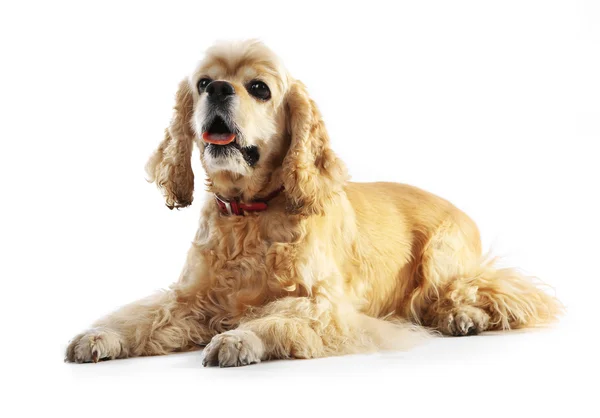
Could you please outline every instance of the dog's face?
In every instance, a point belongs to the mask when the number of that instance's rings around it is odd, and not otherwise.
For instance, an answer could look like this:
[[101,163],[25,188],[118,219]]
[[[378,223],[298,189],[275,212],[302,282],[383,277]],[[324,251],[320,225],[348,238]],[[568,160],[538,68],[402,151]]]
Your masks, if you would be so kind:
[[261,161],[267,159],[272,154],[280,151],[285,133],[286,113],[283,104],[288,85],[288,76],[276,57],[259,42],[243,42],[235,44],[218,45],[208,50],[206,57],[189,79],[189,85],[194,97],[194,108],[191,122],[196,134],[196,140],[200,150],[202,163],[209,176],[225,171],[234,175],[249,176]]
[[204,59],[190,77],[180,83],[176,98],[175,113],[164,139],[145,166],[149,179],[157,183],[164,195],[167,206],[172,209],[190,205],[193,199],[194,179],[191,164],[193,142],[199,147],[202,163],[207,173],[209,191],[249,200],[266,196],[271,191],[285,187],[286,207],[291,211],[304,214],[321,213],[331,197],[340,192],[347,177],[345,168],[329,147],[329,139],[319,111],[302,83],[290,77],[275,54],[260,42],[247,41],[234,43],[218,44],[208,50]]

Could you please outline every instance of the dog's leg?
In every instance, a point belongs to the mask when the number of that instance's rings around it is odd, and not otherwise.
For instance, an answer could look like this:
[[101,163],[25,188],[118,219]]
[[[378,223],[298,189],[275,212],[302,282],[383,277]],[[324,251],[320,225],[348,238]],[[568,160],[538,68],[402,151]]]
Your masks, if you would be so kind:
[[479,262],[473,268],[470,274],[453,278],[440,288],[440,297],[432,302],[426,309],[423,317],[425,323],[447,335],[461,336],[466,335],[474,335],[486,330],[505,330],[545,324],[555,320],[557,315],[562,312],[562,305],[555,298],[539,288],[533,280],[524,276],[514,269],[507,268],[501,269],[494,267],[493,262]]
[[199,344],[204,344],[210,340],[211,335],[203,324],[199,316],[194,314],[192,306],[175,288],[127,305],[95,323],[92,328],[76,336],[70,343],[67,349],[65,360],[71,362],[96,362],[100,360],[152,355],[158,355],[176,351],[183,351],[191,349]]
[[268,304],[249,318],[244,319],[238,328],[215,336],[205,348],[203,365],[218,365],[222,367],[241,366],[259,362],[266,359],[311,358],[375,351],[381,349],[394,349],[405,348],[414,343],[424,335],[412,326],[399,322],[395,323],[367,316],[358,312],[351,306],[333,303],[324,298],[288,297]]
[[465,217],[457,223],[444,224],[424,248],[418,279],[419,285],[412,294],[408,315],[423,324],[436,329],[444,334],[457,336],[472,335],[488,330],[510,329],[538,325],[552,321],[562,309],[560,303],[542,290],[530,279],[524,276],[514,269],[499,269],[494,266],[493,261],[484,261],[481,255],[478,232],[473,223]]

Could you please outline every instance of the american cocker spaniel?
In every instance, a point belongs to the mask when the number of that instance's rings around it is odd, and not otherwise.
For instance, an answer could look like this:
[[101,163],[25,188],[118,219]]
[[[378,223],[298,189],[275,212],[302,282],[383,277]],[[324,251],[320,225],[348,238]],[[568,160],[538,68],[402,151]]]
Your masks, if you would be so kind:
[[292,77],[274,54],[260,42],[248,41],[213,45],[195,71],[179,85],[173,119],[145,170],[162,192],[169,208],[181,208],[192,204],[194,184],[191,160],[194,143],[199,149],[211,198],[203,205],[200,224],[179,280],[167,290],[125,306],[95,323],[93,327],[75,337],[67,348],[66,361],[79,362],[164,354],[204,346],[204,365],[241,366],[268,359],[309,358],[403,348],[433,331],[452,336],[472,335],[488,330],[507,330],[551,322],[562,310],[560,303],[514,269],[500,268],[482,254],[478,228],[467,215],[447,201],[415,187],[392,183],[349,183],[346,168],[330,147],[326,126],[303,84]]

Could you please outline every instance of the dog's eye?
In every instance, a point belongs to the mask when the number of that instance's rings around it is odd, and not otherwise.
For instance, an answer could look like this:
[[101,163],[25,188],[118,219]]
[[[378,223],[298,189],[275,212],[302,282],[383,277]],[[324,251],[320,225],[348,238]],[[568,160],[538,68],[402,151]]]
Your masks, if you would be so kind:
[[212,80],[208,78],[203,78],[199,80],[197,84],[198,91],[201,95],[203,93],[205,89]]
[[271,93],[268,86],[264,82],[257,80],[253,80],[247,85],[247,89],[250,94],[255,97],[261,100],[265,101],[271,99]]

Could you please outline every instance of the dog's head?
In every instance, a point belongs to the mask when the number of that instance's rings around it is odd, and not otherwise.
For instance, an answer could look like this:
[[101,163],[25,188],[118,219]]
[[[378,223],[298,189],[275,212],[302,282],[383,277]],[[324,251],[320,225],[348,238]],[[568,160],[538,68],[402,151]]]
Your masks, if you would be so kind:
[[228,197],[238,196],[250,200],[284,186],[290,210],[306,213],[318,213],[333,194],[340,191],[346,179],[345,168],[329,147],[329,139],[319,112],[303,85],[291,77],[276,56],[259,41],[248,41],[235,43],[218,44],[208,50],[205,58],[189,78],[181,82],[178,90],[174,116],[165,138],[146,166],[149,177],[162,189],[168,207],[186,207],[192,202],[194,180],[191,165],[192,143],[197,144],[211,190]]

